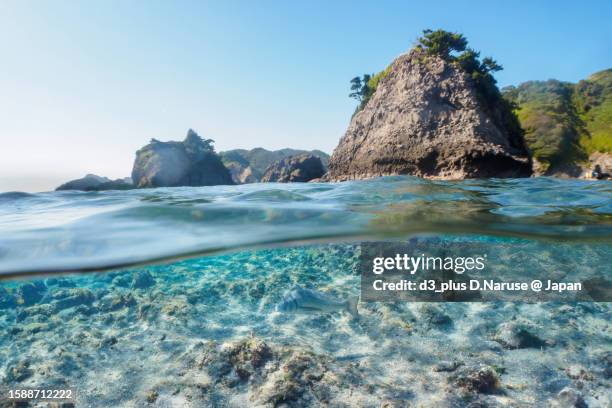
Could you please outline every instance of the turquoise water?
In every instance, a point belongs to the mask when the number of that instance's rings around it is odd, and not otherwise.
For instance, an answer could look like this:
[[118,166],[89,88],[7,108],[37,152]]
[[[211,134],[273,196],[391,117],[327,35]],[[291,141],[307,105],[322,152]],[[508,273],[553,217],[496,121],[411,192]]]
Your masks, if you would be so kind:
[[346,407],[415,406],[564,406],[581,401],[591,407],[611,406],[612,340],[610,303],[551,302],[531,303],[492,302],[484,303],[360,303],[358,320],[344,312],[287,314],[275,312],[275,307],[293,286],[313,289],[342,300],[359,294],[359,241],[368,240],[410,239],[435,251],[460,243],[465,248],[488,248],[490,272],[503,276],[517,267],[562,279],[578,274],[608,277],[612,276],[612,183],[575,180],[533,179],[448,182],[402,177],[390,177],[367,181],[330,184],[271,184],[101,192],[0,193],[0,347],[0,391],[9,387],[71,387],[77,391],[77,406],[113,407],[322,406]]
[[261,245],[310,241],[352,240],[401,237],[417,233],[467,233],[580,242],[610,240],[612,228],[612,183],[605,181],[562,180],[543,178],[509,180],[431,181],[408,177],[387,177],[367,181],[335,183],[258,184],[193,188],[168,188],[98,192],[0,193],[0,274],[8,274],[105,269],[137,263]]

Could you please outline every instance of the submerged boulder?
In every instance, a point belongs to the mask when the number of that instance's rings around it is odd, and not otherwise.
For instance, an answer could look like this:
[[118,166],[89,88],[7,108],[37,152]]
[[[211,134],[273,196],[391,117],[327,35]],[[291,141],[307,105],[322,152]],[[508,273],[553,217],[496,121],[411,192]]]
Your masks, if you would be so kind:
[[436,55],[430,55],[419,49],[414,49],[395,60],[379,83],[375,92],[361,111],[357,112],[352,119],[348,129],[333,152],[329,165],[329,179],[337,181],[368,178],[377,176],[407,174],[423,177],[453,179],[491,177],[524,177],[532,175],[531,162],[520,128],[511,127],[507,119],[511,112],[509,106],[486,106],[472,78],[457,65]]
[[145,270],[146,271],[140,271],[134,274],[131,284],[132,289],[145,289],[155,285],[156,281],[150,272]]
[[292,406],[299,407],[327,405],[332,396],[345,391],[352,386],[349,381],[343,381],[344,378],[350,378],[358,383],[364,381],[359,372],[349,363],[344,367],[340,364],[334,365],[328,356],[316,354],[307,348],[284,346],[269,344],[260,338],[251,337],[221,345],[211,342],[203,346],[200,354],[192,365],[206,371],[216,389],[235,394],[245,391],[253,406]]
[[460,393],[465,394],[473,394],[477,393],[482,394],[493,394],[499,391],[500,387],[500,380],[494,368],[484,365],[478,366],[469,366],[462,368],[455,374],[449,377],[449,380]]
[[91,305],[94,301],[96,297],[91,290],[83,288],[73,288],[69,289],[64,289],[55,291],[52,296],[54,300],[52,304],[57,312],[68,308],[77,307],[83,305]]
[[535,334],[531,332],[528,326],[521,324],[512,322],[510,323],[502,323],[498,328],[493,338],[493,340],[501,344],[504,348],[511,349],[534,348],[540,348],[546,346],[546,342]]
[[229,171],[224,165],[212,146],[212,140],[203,140],[197,133],[190,129],[184,141],[180,142],[173,141],[167,142],[161,142],[152,138],[150,143],[137,151],[132,173],[132,179],[137,187],[201,186],[234,184]]
[[34,372],[30,367],[31,363],[27,360],[21,360],[13,364],[9,364],[6,370],[6,373],[4,381],[8,384],[19,383],[24,381],[33,376]]
[[322,177],[325,172],[324,167],[320,158],[310,154],[292,156],[278,161],[267,168],[261,180],[263,182],[305,182]]
[[39,302],[43,298],[45,293],[47,289],[46,285],[41,281],[32,281],[20,285],[17,291],[17,305],[29,306]]
[[555,408],[565,408],[569,407],[578,408],[588,408],[588,405],[585,401],[581,392],[570,387],[566,387],[557,394],[556,398],[550,401],[550,407]]
[[7,288],[0,287],[0,309],[11,308],[13,308],[17,303],[16,302],[15,296],[13,292],[6,289]]

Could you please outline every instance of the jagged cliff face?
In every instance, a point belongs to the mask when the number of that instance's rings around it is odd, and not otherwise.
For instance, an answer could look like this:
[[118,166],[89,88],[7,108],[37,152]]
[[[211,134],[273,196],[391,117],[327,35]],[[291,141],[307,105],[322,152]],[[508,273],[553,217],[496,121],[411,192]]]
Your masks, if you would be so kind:
[[531,163],[522,137],[513,135],[495,120],[500,114],[483,107],[471,78],[458,68],[438,57],[425,55],[417,50],[413,50],[395,60],[388,75],[382,79],[375,93],[364,108],[353,117],[349,127],[330,159],[328,176],[330,180],[360,179],[386,175],[409,174],[419,176],[452,179],[487,177],[525,177],[531,175]]
[[288,157],[280,160],[274,163],[268,167],[261,178],[261,182],[307,182],[311,180],[317,179],[323,176],[325,172],[324,167],[320,158],[310,154],[303,154],[301,155]]
[[229,171],[223,164],[218,156],[207,142],[202,140],[196,133],[190,130],[184,142],[162,142],[154,140],[150,143],[137,151],[132,174],[132,178],[136,187],[206,186],[213,185],[234,184]]
[[283,159],[304,154],[309,154],[318,157],[326,170],[329,159],[329,155],[319,150],[314,150],[310,151],[286,148],[274,151],[270,151],[262,148],[255,148],[250,150],[238,149],[221,152],[219,154],[224,164],[230,171],[234,182],[238,184],[249,183],[253,183],[262,181],[262,177],[268,168],[272,165]]

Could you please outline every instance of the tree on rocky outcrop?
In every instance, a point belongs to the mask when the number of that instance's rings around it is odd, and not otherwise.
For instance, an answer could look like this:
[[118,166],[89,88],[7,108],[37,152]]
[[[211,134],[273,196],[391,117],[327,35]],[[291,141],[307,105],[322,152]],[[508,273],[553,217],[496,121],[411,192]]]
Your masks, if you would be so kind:
[[365,74],[361,77],[354,77],[351,81],[351,92],[348,96],[359,101],[360,103],[358,107],[358,110],[365,105],[375,90],[375,87],[371,86],[370,82],[373,76],[369,74]]
[[421,37],[417,40],[418,44],[417,47],[425,50],[430,55],[437,55],[448,61],[452,57],[451,53],[456,52],[462,52],[466,50],[467,46],[467,39],[462,34],[450,32],[443,30],[435,30],[427,29],[423,31],[423,37]]
[[[364,82],[361,77],[357,76],[350,81],[351,82],[351,86],[350,90],[352,91],[349,95],[349,97],[353,98],[359,101],[363,100],[364,86]],[[365,74],[364,77],[365,79]]]
[[428,55],[435,55],[459,67],[470,76],[474,83],[478,92],[480,101],[484,108],[493,116],[493,120],[499,125],[509,130],[512,141],[518,145],[522,141],[524,132],[515,113],[517,106],[503,97],[497,86],[497,82],[492,73],[503,70],[503,67],[490,57],[486,57],[480,60],[480,52],[468,47],[468,40],[461,34],[438,29],[434,31],[429,29],[423,31],[423,36],[418,39],[416,48],[423,50]]
[[[475,83],[482,105],[493,115],[493,119],[501,126],[509,129],[513,139],[518,143],[522,138],[523,131],[515,114],[513,112],[518,107],[502,97],[493,74],[504,68],[491,57],[486,57],[480,60],[480,52],[468,47],[468,41],[462,34],[439,29],[435,30],[427,29],[423,31],[423,36],[417,39],[416,48],[423,51],[428,56],[437,56],[460,68],[470,76]],[[390,67],[368,78],[367,81],[361,80],[357,77],[351,81],[353,92],[349,95],[361,101],[356,110],[357,112],[363,109],[376,90],[381,79],[389,73]]]
[[524,177],[532,174],[531,161],[524,140],[524,133],[513,111],[513,105],[502,97],[492,73],[503,69],[493,58],[481,58],[479,52],[468,47],[468,41],[463,35],[442,30],[426,30],[413,49],[397,58],[383,71],[370,77],[365,85],[361,78],[353,80],[353,90],[360,103],[344,136],[330,159],[329,180],[346,180],[388,175],[409,174],[425,177],[448,178],[506,177]]
[[472,77],[480,94],[486,107],[492,107],[496,104],[505,102],[504,101],[496,85],[496,81],[492,74],[503,69],[492,57],[486,57],[480,60],[480,52],[468,47],[468,41],[462,34],[441,30],[423,30],[423,36],[418,39],[416,48],[423,50],[428,55],[435,55],[440,57],[447,61],[455,64]]
[[357,99],[360,103],[355,112],[355,113],[361,110],[367,103],[376,90],[381,79],[385,77],[388,74],[390,67],[374,75],[364,74],[362,78],[356,77],[351,80],[351,91],[354,91],[348,96]]
[[196,150],[200,150],[210,152],[214,152],[214,139],[205,139],[200,136],[193,130],[189,129],[186,137],[183,143],[184,143],[187,148],[191,148],[195,151]]
[[233,184],[230,173],[214,150],[212,139],[204,139],[190,128],[185,138],[182,142],[175,141],[163,142],[155,140],[137,151],[132,173],[132,180],[137,187],[163,187],[186,186],[200,186]]

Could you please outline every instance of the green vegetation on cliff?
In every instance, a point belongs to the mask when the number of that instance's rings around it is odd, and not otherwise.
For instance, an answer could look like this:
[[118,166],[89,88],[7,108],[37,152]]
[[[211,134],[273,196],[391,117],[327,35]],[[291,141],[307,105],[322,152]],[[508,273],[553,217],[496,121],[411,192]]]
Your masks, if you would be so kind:
[[[469,75],[473,80],[485,107],[495,109],[499,103],[503,105],[507,103],[502,97],[492,73],[502,70],[504,68],[489,56],[480,60],[480,52],[468,47],[468,41],[462,34],[450,32],[443,30],[423,30],[423,36],[418,39],[415,48],[423,51],[426,55],[439,57],[459,67]],[[386,69],[376,74],[365,74],[361,77],[354,77],[351,81],[351,92],[348,96],[357,99],[360,103],[356,111],[363,109],[376,90],[380,81],[390,73],[392,67],[388,65]]]
[[386,69],[377,73],[372,75],[368,74],[364,74],[363,77],[354,77],[351,81],[351,94],[348,96],[356,99],[360,102],[355,112],[356,113],[363,109],[376,90],[381,80],[388,75],[391,69],[389,65]]
[[517,111],[521,125],[525,130],[525,139],[533,157],[541,163],[544,171],[567,164],[585,160],[587,156],[580,144],[580,137],[585,131],[580,117],[572,101],[573,85],[555,80],[546,81],[530,81],[515,87],[504,88],[504,96],[519,107]]
[[517,106],[516,110],[522,127],[526,130],[525,138],[534,158],[541,163],[543,171],[553,172],[560,167],[584,163],[592,152],[612,152],[612,70],[606,70],[595,74],[587,79],[575,84],[555,80],[526,82],[516,87],[504,87],[503,94],[506,99]]
[[612,152],[612,69],[608,69],[591,75],[588,79],[579,82],[575,88],[575,103],[588,133],[581,137],[580,142],[583,147],[589,154],[596,151],[603,152]]

